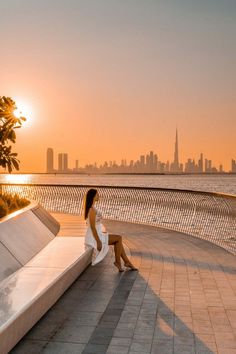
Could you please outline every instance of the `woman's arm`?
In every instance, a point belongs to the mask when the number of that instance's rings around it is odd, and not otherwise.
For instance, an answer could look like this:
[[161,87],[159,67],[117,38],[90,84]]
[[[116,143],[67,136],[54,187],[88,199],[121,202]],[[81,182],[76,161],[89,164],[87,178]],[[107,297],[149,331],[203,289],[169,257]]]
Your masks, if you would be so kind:
[[95,239],[97,243],[97,248],[99,252],[102,248],[102,244],[100,239],[97,233],[96,227],[95,224],[96,213],[94,209],[92,208],[90,208],[88,215],[89,220],[92,232]]

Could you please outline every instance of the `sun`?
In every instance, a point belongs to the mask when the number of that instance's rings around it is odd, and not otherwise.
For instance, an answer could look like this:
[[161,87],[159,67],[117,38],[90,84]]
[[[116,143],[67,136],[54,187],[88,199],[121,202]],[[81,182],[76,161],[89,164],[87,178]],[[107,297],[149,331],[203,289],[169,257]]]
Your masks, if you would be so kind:
[[13,111],[15,117],[18,118],[22,116],[26,118],[26,122],[24,122],[23,126],[28,125],[32,122],[33,115],[33,111],[31,106],[27,103],[22,101],[16,100],[15,100],[17,108],[14,112]]

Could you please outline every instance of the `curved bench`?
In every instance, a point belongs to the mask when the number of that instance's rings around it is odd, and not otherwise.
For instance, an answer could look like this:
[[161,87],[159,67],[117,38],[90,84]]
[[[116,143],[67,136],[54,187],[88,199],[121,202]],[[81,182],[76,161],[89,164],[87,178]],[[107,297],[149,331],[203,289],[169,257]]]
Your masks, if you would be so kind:
[[79,275],[91,262],[91,249],[84,250],[84,237],[55,237],[54,233],[59,231],[58,222],[48,213],[41,207],[36,204],[5,220],[6,224],[0,222],[0,252],[4,250],[5,258],[11,265],[10,270],[11,274],[6,277],[6,270],[9,264],[1,265],[2,275],[2,279],[5,273],[5,277],[0,283],[0,332],[1,354],[8,353],[14,346],[57,300]]
[[2,280],[23,266],[44,247],[51,241],[54,239],[60,228],[59,223],[39,205],[34,202],[32,202],[29,206],[13,213],[4,218],[1,219],[0,224],[0,282]]

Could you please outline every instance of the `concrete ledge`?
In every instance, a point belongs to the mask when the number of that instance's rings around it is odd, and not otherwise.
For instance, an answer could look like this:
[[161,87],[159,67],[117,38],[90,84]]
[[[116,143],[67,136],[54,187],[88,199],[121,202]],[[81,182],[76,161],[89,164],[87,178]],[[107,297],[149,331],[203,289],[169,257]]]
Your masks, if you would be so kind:
[[49,213],[38,204],[32,201],[30,205],[7,216],[0,221],[0,281],[1,281],[18,269],[24,265],[52,240],[59,231],[60,225],[57,220],[52,217]]
[[84,250],[84,238],[66,237],[55,238],[52,242],[51,242],[29,262],[22,268],[0,283],[0,306],[1,310],[0,323],[0,332],[1,354],[8,353],[15,345],[43,315],[58,299],[91,262],[92,249]]
[[16,344],[58,299],[91,262],[92,253],[92,249],[85,249],[84,244],[84,237],[55,237],[61,227],[57,220],[38,204],[33,202],[27,207],[9,215],[0,221],[0,354],[7,354]]
[[58,221],[40,205],[38,203],[36,206],[32,208],[32,211],[45,226],[55,235],[57,235],[60,229],[60,225]]

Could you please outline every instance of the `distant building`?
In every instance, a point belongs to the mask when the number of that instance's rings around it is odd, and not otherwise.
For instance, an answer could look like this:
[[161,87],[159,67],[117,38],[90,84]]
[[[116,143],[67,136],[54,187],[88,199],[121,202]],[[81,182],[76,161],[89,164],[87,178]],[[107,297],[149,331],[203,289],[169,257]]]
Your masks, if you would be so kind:
[[65,152],[63,157],[64,161],[64,172],[68,172],[68,154],[66,153]]
[[146,162],[145,160],[145,156],[143,155],[140,156],[140,160],[136,162],[136,166],[137,166],[140,172],[144,172],[149,173],[157,172],[157,168],[158,162],[157,154],[153,154],[155,153],[152,151],[150,151],[150,153],[146,155]]
[[211,172],[211,162],[212,164],[211,160],[205,159],[205,172],[208,173],[206,172]]
[[198,172],[203,173],[203,155],[201,152],[200,158],[198,162]]
[[146,167],[145,172],[149,172],[150,166],[150,157],[147,153],[146,158]]
[[[212,166],[212,162],[211,160],[205,159],[205,173],[217,173],[219,172],[216,167]],[[221,166],[222,171],[220,172],[223,172],[223,166]]]
[[154,158],[153,167],[155,173],[157,170],[158,161],[158,157],[157,154],[154,154]]
[[67,173],[68,171],[68,154],[66,153],[59,153],[58,156],[58,173]]
[[189,158],[185,164],[185,172],[188,173],[194,173],[196,172],[196,168],[195,161]]
[[170,172],[172,172],[176,173],[180,172],[179,159],[179,155],[178,138],[178,131],[176,128],[175,148],[174,151],[174,160],[170,167]]
[[153,172],[154,162],[154,155],[153,151],[150,151],[149,157],[149,161],[150,167],[149,165],[150,169],[150,172]]
[[[171,162],[167,161],[164,167],[164,172],[170,173],[168,172],[170,172],[170,163]],[[158,167],[159,171],[161,171],[161,170],[160,166],[159,169]],[[158,166],[159,164],[159,167],[161,163],[159,162]]]
[[52,148],[48,148],[47,151],[47,173],[54,173],[54,153]]
[[77,158],[75,161],[75,165],[73,169],[71,171],[74,173],[78,173],[79,171],[79,161]]
[[231,161],[231,171],[232,173],[236,173],[236,162],[233,158]]
[[61,173],[63,172],[63,153],[59,153],[58,156],[58,172]]
[[144,171],[145,165],[145,157],[146,156],[142,155],[140,157],[140,167],[142,171]]

